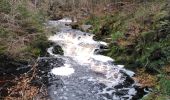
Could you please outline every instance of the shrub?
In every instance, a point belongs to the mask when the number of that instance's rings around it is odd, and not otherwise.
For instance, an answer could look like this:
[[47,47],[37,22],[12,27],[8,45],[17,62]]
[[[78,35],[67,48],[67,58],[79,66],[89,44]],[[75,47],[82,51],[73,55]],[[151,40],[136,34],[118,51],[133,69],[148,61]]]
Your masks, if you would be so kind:
[[11,6],[9,2],[7,1],[9,0],[1,0],[0,3],[0,12],[9,13],[10,13],[11,9]]
[[4,54],[9,55],[12,57],[19,59],[24,59],[22,58],[27,57],[29,59],[33,54],[35,58],[36,57],[37,57],[45,52],[45,48],[47,44],[47,40],[45,31],[46,31],[44,24],[46,16],[45,15],[42,10],[43,10],[42,7],[38,6],[33,4],[31,0],[18,0],[14,1],[8,0],[1,0],[0,3],[0,23],[1,21],[0,30],[0,42],[4,45],[0,46],[0,47]]
[[[169,75],[166,74],[169,72],[163,73],[162,69],[166,67],[165,66],[170,64],[170,22],[169,3],[164,0],[158,3],[157,0],[148,2],[134,3],[134,5],[130,5],[130,8],[125,7],[120,10],[116,13],[111,14],[104,17],[100,17],[94,22],[100,22],[95,25],[97,23],[91,23],[94,24],[94,32],[100,39],[105,40],[102,38],[111,37],[110,41],[106,41],[111,43],[109,44],[110,50],[105,54],[115,59],[115,63],[124,64],[128,68],[132,69],[136,71],[135,69],[143,68],[147,73],[142,73],[137,72],[140,82],[146,84],[152,84],[153,88],[153,92],[144,98],[144,100],[169,100],[170,82]],[[107,34],[103,34],[100,27],[105,27]],[[161,77],[155,76],[161,73]],[[149,77],[145,80],[143,80],[145,76]]]
[[34,54],[37,56],[41,56],[45,54],[46,52],[46,48],[50,47],[49,46],[49,42],[47,41],[47,37],[43,35],[38,35],[31,43],[30,45],[31,49],[35,50],[33,51],[33,55]]

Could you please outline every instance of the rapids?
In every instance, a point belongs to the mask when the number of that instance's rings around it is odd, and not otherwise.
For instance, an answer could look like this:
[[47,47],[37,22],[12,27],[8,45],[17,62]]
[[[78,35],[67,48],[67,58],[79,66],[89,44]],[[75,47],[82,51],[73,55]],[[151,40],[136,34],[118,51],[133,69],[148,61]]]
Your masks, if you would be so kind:
[[[45,67],[50,67],[49,77],[50,77],[49,81],[52,85],[48,85],[48,90],[50,95],[50,99],[55,100],[136,100],[140,98],[144,95],[143,89],[131,78],[134,74],[132,71],[125,69],[123,65],[118,65],[114,64],[114,60],[112,58],[98,54],[98,52],[103,50],[103,47],[107,47],[107,43],[100,41],[93,41],[93,34],[87,33],[78,30],[70,29],[72,28],[68,25],[73,22],[69,19],[63,19],[56,21],[49,21],[47,25],[50,27],[56,27],[59,29],[55,35],[49,37],[49,40],[55,44],[47,50],[51,57],[45,59],[49,64]],[[56,54],[53,51],[55,45],[59,45],[63,49],[64,55]],[[50,82],[50,80],[53,76],[55,81]],[[61,62],[63,64],[57,64]],[[44,59],[43,57],[39,59]]]

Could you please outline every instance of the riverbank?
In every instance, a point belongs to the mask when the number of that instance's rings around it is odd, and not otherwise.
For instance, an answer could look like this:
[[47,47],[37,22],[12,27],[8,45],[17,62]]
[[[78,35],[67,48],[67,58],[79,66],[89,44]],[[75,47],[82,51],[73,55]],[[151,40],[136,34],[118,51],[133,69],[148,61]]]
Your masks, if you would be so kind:
[[103,52],[103,54],[112,57],[116,63],[125,65],[126,68],[133,70],[136,74],[135,79],[144,86],[151,87],[154,91],[148,95],[145,100],[168,100],[170,94],[169,90],[170,86],[168,85],[170,82],[168,69],[170,58],[169,54],[170,40],[169,36],[170,24],[170,19],[169,21],[170,13],[169,11],[170,7],[168,1],[164,1],[159,2],[155,1],[139,3],[127,3],[113,12],[109,14],[103,14],[103,16],[97,17],[99,16],[94,16],[81,23],[89,24],[94,27],[89,31],[95,34],[95,40],[102,40],[107,42],[110,44],[109,51]]
[[47,30],[44,24],[45,23],[47,18],[46,17],[45,13],[41,7],[43,6],[39,6],[33,5],[35,4],[28,0],[27,1],[23,0],[9,1],[11,0],[1,0],[0,3],[0,24],[1,22],[0,29],[0,76],[1,74],[0,81],[0,99],[4,100],[8,100],[10,99],[14,100],[18,99],[20,100],[27,99],[31,99],[35,97],[40,91],[38,87],[38,86],[32,84],[32,82],[31,82],[35,76],[33,73],[35,70],[36,60],[39,56],[43,56],[46,55],[46,48],[50,46],[48,45],[51,44],[47,41],[47,37],[50,32],[51,31]]

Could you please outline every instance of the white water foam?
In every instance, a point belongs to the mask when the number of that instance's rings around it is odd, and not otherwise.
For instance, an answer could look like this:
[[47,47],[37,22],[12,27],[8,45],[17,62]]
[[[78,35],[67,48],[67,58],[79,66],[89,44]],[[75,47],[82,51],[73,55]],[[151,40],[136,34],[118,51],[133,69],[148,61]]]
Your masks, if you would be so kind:
[[65,76],[69,76],[74,73],[75,70],[72,68],[71,69],[71,65],[68,64],[64,64],[64,66],[52,69],[51,72],[52,73],[55,75]]
[[72,23],[73,21],[72,20],[68,18],[66,18],[58,20],[58,22],[67,23]]

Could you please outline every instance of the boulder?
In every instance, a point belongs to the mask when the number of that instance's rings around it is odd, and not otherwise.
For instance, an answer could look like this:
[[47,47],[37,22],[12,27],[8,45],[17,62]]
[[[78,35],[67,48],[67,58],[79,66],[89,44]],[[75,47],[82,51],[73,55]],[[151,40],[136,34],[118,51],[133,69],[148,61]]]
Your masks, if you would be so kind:
[[86,32],[92,28],[92,25],[81,25],[81,30]]

